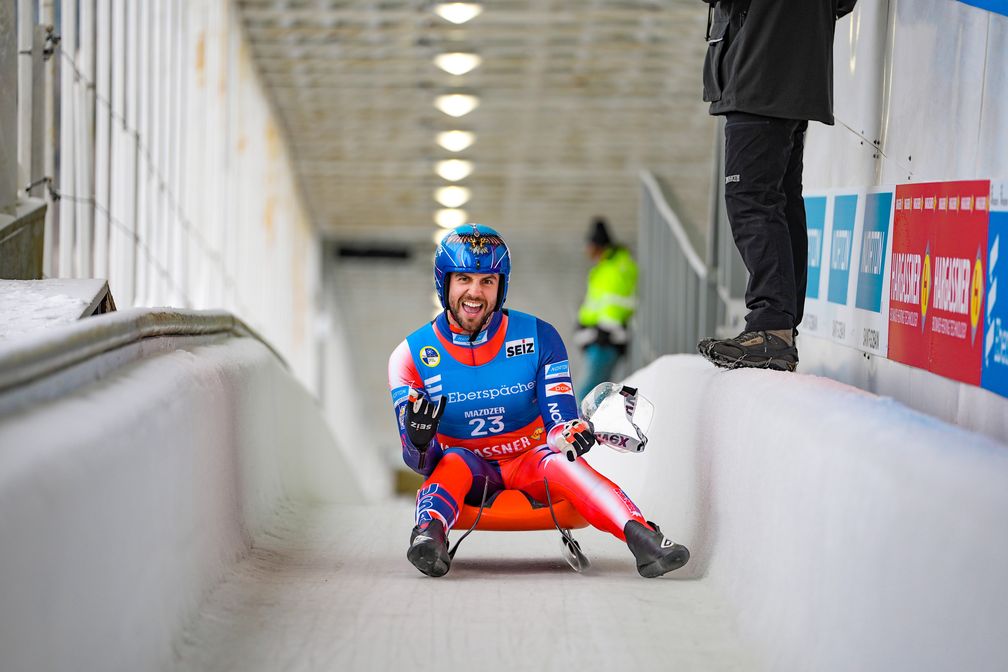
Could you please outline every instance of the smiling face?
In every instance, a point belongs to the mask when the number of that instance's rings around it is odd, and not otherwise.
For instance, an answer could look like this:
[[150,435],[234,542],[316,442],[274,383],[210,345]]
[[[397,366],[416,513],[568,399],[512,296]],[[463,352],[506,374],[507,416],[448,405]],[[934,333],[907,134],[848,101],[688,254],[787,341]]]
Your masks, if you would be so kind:
[[482,274],[452,273],[449,278],[448,297],[449,315],[455,325],[470,333],[480,330],[494,308],[497,298],[500,278],[497,274]]

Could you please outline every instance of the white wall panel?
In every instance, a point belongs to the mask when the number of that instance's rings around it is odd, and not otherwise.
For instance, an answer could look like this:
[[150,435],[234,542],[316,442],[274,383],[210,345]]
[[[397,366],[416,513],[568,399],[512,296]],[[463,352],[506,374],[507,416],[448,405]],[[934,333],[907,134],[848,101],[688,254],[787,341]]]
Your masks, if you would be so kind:
[[805,160],[804,183],[818,188],[825,185],[833,187],[858,187],[874,183],[878,164],[878,154],[873,143],[880,138],[881,128],[880,114],[883,96],[884,72],[880,65],[884,60],[888,15],[888,2],[863,2],[857,6],[854,12],[837,23],[834,45],[834,102],[836,125],[829,127],[819,124],[811,124]]
[[987,31],[990,13],[947,0],[896,0],[893,27],[891,91],[884,119],[883,150],[887,158],[882,171],[881,182],[887,184],[976,177],[982,85],[987,53]]
[[[316,236],[302,199],[284,139],[253,63],[233,0],[152,0],[145,2],[112,2],[108,0],[46,0],[42,19],[54,23],[64,42],[46,67],[55,81],[49,92],[59,96],[37,113],[48,115],[55,124],[47,151],[47,175],[54,175],[61,201],[51,206],[44,271],[50,277],[107,276],[118,306],[168,305],[230,309],[280,348],[302,381],[314,388],[317,350],[312,324],[318,269]],[[77,35],[77,11],[84,20]]]
[[999,179],[1008,178],[1008,17],[992,15],[990,19],[990,26],[987,44],[987,61],[983,86],[983,97],[979,137],[979,154],[977,158],[977,175]]

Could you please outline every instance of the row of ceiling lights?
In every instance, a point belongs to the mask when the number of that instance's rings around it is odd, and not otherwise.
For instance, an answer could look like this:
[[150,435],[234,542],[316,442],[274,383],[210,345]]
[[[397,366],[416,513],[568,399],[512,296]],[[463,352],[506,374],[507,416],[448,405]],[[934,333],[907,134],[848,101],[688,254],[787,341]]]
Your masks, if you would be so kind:
[[[442,207],[435,212],[434,219],[441,228],[433,235],[436,244],[452,229],[468,221],[468,213],[460,208],[471,199],[471,190],[467,187],[456,184],[438,187],[433,196]],[[482,61],[479,55],[468,52],[455,51],[438,54],[433,63],[442,70],[456,77],[461,77],[479,67]],[[448,93],[436,97],[434,104],[439,111],[453,118],[461,118],[476,109],[480,102],[477,96],[466,93]],[[478,16],[484,10],[480,4],[471,2],[448,2],[435,5],[434,10],[441,18],[458,25],[464,24]],[[472,173],[474,167],[471,161],[463,159],[449,159],[436,162],[434,171],[447,182],[456,183],[462,181]],[[470,131],[457,129],[437,133],[436,143],[445,150],[456,153],[466,150],[475,142],[476,136]]]

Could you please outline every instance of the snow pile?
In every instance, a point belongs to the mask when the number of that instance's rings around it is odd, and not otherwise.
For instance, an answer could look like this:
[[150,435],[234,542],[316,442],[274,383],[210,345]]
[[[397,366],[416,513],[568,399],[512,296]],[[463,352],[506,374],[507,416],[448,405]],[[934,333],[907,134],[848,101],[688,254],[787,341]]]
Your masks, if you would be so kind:
[[55,293],[44,285],[48,281],[0,281],[0,339],[10,338],[78,320],[89,304],[86,300],[60,293]]
[[686,574],[716,582],[735,606],[741,631],[760,649],[772,670],[1008,670],[1008,578],[1008,447],[919,414],[896,403],[826,379],[759,371],[719,371],[693,355],[661,358],[627,380],[655,403],[656,413],[649,446],[641,456],[593,450],[593,464],[616,479],[669,536],[685,541],[694,553]]

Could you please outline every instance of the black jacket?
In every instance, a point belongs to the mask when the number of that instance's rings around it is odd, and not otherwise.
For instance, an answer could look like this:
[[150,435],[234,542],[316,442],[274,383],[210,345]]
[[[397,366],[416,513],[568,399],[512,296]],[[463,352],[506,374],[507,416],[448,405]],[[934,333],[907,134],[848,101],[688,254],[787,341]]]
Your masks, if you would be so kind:
[[703,72],[704,101],[710,102],[710,113],[716,115],[732,112],[742,112],[789,119],[812,120],[833,125],[833,39],[836,19],[852,11],[857,0],[703,0],[710,5],[708,48]]

